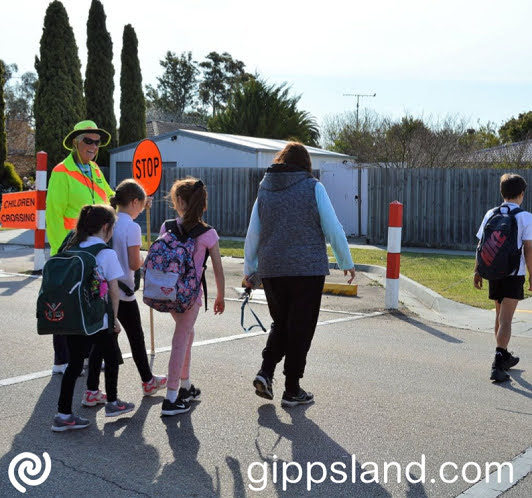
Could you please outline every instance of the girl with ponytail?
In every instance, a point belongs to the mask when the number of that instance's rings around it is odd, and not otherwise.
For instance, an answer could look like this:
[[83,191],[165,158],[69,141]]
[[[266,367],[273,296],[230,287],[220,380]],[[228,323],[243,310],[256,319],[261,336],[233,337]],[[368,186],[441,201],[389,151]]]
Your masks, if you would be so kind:
[[[207,208],[207,191],[202,181],[195,178],[187,178],[176,180],[171,189],[169,195],[178,216],[176,220],[181,231],[190,232],[199,225],[210,228],[194,239],[195,246],[193,255],[198,281],[201,280],[205,258],[207,249],[211,258],[217,290],[217,294],[214,304],[214,314],[222,314],[225,308],[224,295],[225,281],[218,242],[219,238],[215,230],[209,227],[202,219],[203,214]],[[162,415],[175,415],[190,410],[190,401],[197,400],[202,392],[191,383],[190,376],[191,349],[194,337],[194,326],[201,304],[201,291],[193,306],[183,313],[171,311],[175,324],[172,346],[168,369],[167,394],[162,406]],[[166,232],[165,223],[161,228],[161,235]]]
[[[52,431],[59,432],[87,427],[90,423],[87,419],[72,414],[72,402],[76,381],[82,370],[85,352],[92,347],[87,384],[88,388],[81,403],[87,407],[105,403],[105,416],[113,416],[134,410],[134,404],[120,401],[117,397],[117,388],[119,364],[120,359],[117,338],[120,328],[119,321],[105,314],[102,329],[92,335],[66,335],[69,357],[69,362],[63,376],[58,404],[58,412],[53,420]],[[105,205],[86,205],[81,208],[74,235],[69,244],[83,249],[94,245],[107,243],[112,238],[116,215],[112,207]],[[109,248],[100,250],[96,256],[97,272],[103,280],[100,285],[107,283],[108,295],[112,304],[113,316],[117,317],[119,301],[118,279],[123,274],[115,251]],[[103,357],[106,363],[105,376],[107,395],[98,390],[99,368],[95,368],[93,357]],[[114,322],[113,329],[109,328],[109,324]]]

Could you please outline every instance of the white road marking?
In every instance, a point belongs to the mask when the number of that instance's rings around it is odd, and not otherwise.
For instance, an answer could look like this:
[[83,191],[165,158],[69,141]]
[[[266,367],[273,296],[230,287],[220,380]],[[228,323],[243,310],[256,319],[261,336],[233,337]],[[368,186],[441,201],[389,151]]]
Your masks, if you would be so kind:
[[34,274],[29,274],[11,273],[5,272],[2,270],[0,270],[0,277],[12,277],[14,276],[28,278],[28,277],[37,279],[42,278],[41,274],[32,275]]
[[[193,347],[198,347],[249,338],[267,334],[269,330],[266,332],[251,332],[193,342]],[[23,382],[51,376],[51,369],[43,371],[37,372],[24,375],[0,380],[0,387],[3,387]],[[364,314],[358,313],[346,317],[318,322],[316,326],[330,325],[330,324],[369,318],[385,314],[387,312],[375,312]],[[156,348],[155,353],[162,353],[171,351],[171,345],[166,347]],[[133,357],[131,353],[127,353],[122,355],[124,359]]]
[[510,482],[509,470],[506,465],[501,472],[501,483],[497,482],[497,470],[489,475],[489,483],[485,479],[478,482],[457,497],[458,498],[494,498],[499,496],[514,486],[525,477],[532,472],[532,446],[511,461],[513,472],[513,478]]

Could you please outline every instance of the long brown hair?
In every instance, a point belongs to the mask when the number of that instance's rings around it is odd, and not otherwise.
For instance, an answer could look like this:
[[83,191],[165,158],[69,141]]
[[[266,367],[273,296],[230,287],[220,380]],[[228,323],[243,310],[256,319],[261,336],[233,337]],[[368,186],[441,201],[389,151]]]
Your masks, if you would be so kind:
[[102,229],[104,225],[109,224],[112,228],[116,221],[116,214],[113,208],[107,205],[86,205],[81,209],[74,235],[70,241],[69,246],[77,245],[86,240],[88,237],[97,233]]
[[177,200],[179,196],[186,204],[186,209],[182,219],[182,223],[185,231],[189,231],[199,223],[205,225],[202,219],[203,214],[207,208],[207,191],[205,186],[201,180],[193,177],[188,177],[184,179],[179,179],[174,182],[169,193],[169,197],[173,204],[175,210],[177,211]]
[[276,154],[273,163],[276,164],[283,164],[299,166],[305,169],[310,173],[312,173],[312,165],[309,153],[304,145],[299,142],[289,142],[281,151]]

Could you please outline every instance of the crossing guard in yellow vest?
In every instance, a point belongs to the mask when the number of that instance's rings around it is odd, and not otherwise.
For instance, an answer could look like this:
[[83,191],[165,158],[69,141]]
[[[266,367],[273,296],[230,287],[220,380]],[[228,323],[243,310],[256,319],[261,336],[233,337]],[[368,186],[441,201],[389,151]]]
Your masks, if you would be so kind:
[[61,244],[69,231],[75,227],[82,207],[87,204],[107,204],[109,199],[113,192],[95,161],[100,147],[108,146],[111,137],[108,132],[100,128],[92,121],[86,120],[76,124],[73,129],[65,138],[63,142],[64,147],[71,152],[69,156],[54,168],[50,178],[46,202],[46,227],[48,239],[51,247],[51,255],[56,254]]

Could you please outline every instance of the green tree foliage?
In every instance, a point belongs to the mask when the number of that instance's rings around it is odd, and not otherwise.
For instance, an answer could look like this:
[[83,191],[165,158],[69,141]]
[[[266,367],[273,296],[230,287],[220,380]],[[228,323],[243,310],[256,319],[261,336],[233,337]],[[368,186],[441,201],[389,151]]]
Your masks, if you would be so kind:
[[146,105],[142,87],[142,78],[138,54],[138,41],[133,27],[129,24],[124,27],[123,38],[123,43],[121,55],[121,72],[120,83],[121,87],[119,144],[122,145],[141,140],[146,138]]
[[309,113],[296,109],[301,96],[290,96],[290,88],[283,84],[278,86],[270,85],[259,79],[252,79],[236,86],[230,98],[225,110],[216,114],[209,122],[209,127],[211,131],[257,137],[261,137],[288,140],[297,140],[309,145],[316,145],[319,138],[319,130],[315,120]]
[[532,139],[532,111],[528,112],[519,114],[518,118],[512,118],[502,125],[499,130],[499,134],[503,142],[506,143],[517,142]]
[[17,173],[13,164],[6,161],[0,169],[0,191],[21,191],[23,187],[23,183],[21,178]]
[[170,119],[177,121],[182,121],[184,115],[187,110],[192,110],[196,102],[197,88],[198,83],[197,78],[199,71],[197,66],[197,62],[193,60],[191,52],[184,52],[179,56],[172,52],[168,51],[164,59],[160,61],[160,65],[164,68],[163,76],[157,77],[158,83],[156,89],[150,85],[146,85],[146,94],[148,102],[148,106],[155,109]]
[[253,79],[253,76],[244,71],[245,65],[242,61],[234,60],[230,54],[226,52],[219,54],[216,52],[211,52],[206,56],[206,60],[199,64],[203,71],[203,78],[199,85],[199,96],[203,104],[212,107],[212,116],[214,117],[218,111],[223,110],[231,94],[233,87],[237,84]]
[[488,165],[478,163],[478,156],[472,155],[474,151],[498,145],[498,139],[492,124],[480,125],[477,131],[468,127],[466,121],[456,116],[448,116],[442,119],[428,119],[406,115],[397,120],[380,116],[376,113],[364,112],[357,129],[355,113],[348,113],[327,118],[323,128],[323,141],[326,148],[353,156],[361,163],[379,163],[384,166],[408,167],[412,168],[419,167],[427,168],[434,167],[475,167]]
[[45,15],[43,32],[40,43],[40,59],[36,57],[35,66],[38,77],[38,81],[35,99],[36,150],[42,150],[48,152],[48,167],[49,171],[66,156],[62,143],[64,138],[72,129],[75,124],[85,118],[85,107],[80,62],[76,43],[66,10],[60,1],[56,0],[49,4]]
[[6,130],[5,109],[4,88],[6,79],[5,77],[6,71],[6,67],[4,62],[0,59],[0,174],[3,174],[4,164],[7,158],[7,137]]
[[111,37],[106,27],[106,17],[102,3],[98,0],[92,0],[87,25],[87,46],[88,52],[85,83],[86,115],[89,119],[95,121],[97,125],[111,133],[111,141],[108,147],[100,149],[98,159],[100,165],[109,165],[109,148],[116,146],[116,119],[114,111],[114,81],[113,50]]
[[6,71],[5,98],[5,114],[7,120],[17,119],[27,121],[32,127],[34,124],[33,104],[37,83],[37,75],[33,72],[27,72],[22,75],[19,82],[12,83],[11,79],[18,71],[18,67],[15,63],[7,66],[10,70]]
[[473,150],[481,150],[496,147],[502,144],[501,140],[498,134],[494,123],[490,122],[486,124],[481,124],[479,121],[478,125],[478,129],[472,128],[468,128],[462,139],[463,144]]

